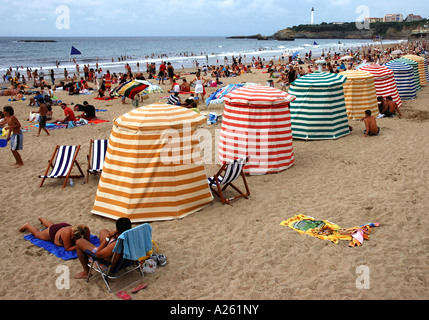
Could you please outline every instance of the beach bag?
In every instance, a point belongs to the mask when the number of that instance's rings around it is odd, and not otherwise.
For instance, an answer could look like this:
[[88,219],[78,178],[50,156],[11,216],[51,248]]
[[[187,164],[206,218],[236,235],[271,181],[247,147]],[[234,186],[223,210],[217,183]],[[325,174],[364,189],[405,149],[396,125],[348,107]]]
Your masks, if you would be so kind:
[[154,273],[156,271],[157,265],[156,261],[153,259],[148,259],[144,261],[143,266],[143,272],[148,273]]
[[68,121],[67,125],[67,129],[74,128],[75,126],[73,121]]

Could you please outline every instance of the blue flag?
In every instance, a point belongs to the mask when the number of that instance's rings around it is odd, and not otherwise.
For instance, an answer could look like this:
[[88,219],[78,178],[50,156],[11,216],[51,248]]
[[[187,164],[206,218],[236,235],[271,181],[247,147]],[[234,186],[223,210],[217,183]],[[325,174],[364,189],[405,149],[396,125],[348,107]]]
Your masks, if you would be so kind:
[[71,51],[71,55],[76,55],[81,54],[81,52],[73,46],[72,45]]

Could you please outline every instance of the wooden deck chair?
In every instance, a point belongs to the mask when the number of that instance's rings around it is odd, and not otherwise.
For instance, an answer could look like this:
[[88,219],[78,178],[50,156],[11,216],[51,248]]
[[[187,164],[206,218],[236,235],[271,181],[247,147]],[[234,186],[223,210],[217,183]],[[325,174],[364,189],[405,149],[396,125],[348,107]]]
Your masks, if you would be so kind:
[[[76,178],[85,177],[83,172],[79,165],[78,161],[76,160],[78,153],[80,149],[80,145],[74,146],[61,146],[57,145],[51,158],[49,161],[49,163],[44,175],[39,176],[42,180],[39,187],[42,187],[46,178],[65,178],[63,189],[67,183],[69,178]],[[72,170],[75,164],[80,172],[80,175],[71,175]],[[49,169],[52,168],[51,172],[48,176]]]
[[[208,178],[208,182],[211,190],[220,198],[223,204],[227,203],[231,205],[229,202],[238,198],[243,197],[247,199],[250,193],[245,176],[243,169],[244,165],[248,162],[248,157],[244,157],[230,162],[225,162],[217,173],[213,177]],[[226,200],[222,192],[230,186],[239,194]],[[243,192],[232,183],[240,177],[241,175],[246,191],[246,193]]]
[[91,258],[88,264],[89,270],[87,280],[88,283],[91,278],[91,271],[94,270],[101,276],[109,291],[112,292],[111,286],[109,282],[111,280],[119,278],[134,271],[140,271],[142,277],[144,277],[143,264],[147,255],[152,249],[153,244],[152,237],[152,228],[147,222],[124,232],[118,237],[117,242],[113,250],[113,255],[110,261],[99,258],[91,251],[85,249],[85,253]]
[[103,168],[105,155],[107,150],[108,143],[108,139],[102,140],[96,140],[90,139],[90,146],[88,156],[87,154],[88,166],[86,180],[88,184],[89,174],[96,174],[101,172]]

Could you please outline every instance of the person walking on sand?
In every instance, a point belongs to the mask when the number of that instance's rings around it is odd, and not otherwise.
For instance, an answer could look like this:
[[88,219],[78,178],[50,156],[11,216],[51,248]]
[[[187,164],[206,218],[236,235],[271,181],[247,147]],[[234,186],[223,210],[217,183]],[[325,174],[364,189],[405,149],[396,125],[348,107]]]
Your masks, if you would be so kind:
[[42,128],[49,137],[50,135],[50,134],[48,130],[46,128],[47,115],[48,111],[49,111],[47,106],[44,102],[44,99],[40,98],[38,99],[39,105],[39,109],[36,113],[40,114],[39,115],[39,125],[38,134],[35,136],[39,138]]
[[365,137],[370,136],[375,136],[379,134],[380,130],[380,129],[377,125],[375,117],[374,118],[371,114],[371,110],[366,110],[365,112],[365,116],[362,120],[364,121],[365,125],[364,135]]
[[14,109],[10,106],[4,106],[3,109],[3,114],[6,120],[7,124],[3,129],[8,131],[7,137],[7,141],[11,140],[11,150],[16,162],[12,166],[18,167],[22,167],[24,164],[22,160],[21,156],[18,151],[23,149],[23,134],[21,130],[21,125],[18,119],[14,115]]

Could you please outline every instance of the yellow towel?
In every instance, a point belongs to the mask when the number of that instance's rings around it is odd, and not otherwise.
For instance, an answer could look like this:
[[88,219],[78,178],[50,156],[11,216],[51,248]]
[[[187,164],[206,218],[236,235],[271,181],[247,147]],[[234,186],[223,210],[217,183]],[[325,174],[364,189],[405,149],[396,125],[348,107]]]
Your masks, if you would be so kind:
[[338,233],[341,227],[333,223],[326,220],[316,220],[312,217],[299,214],[287,220],[281,222],[280,225],[286,226],[291,228],[301,234],[307,234],[314,237],[325,240],[329,240],[337,244],[340,240],[346,240],[350,241],[353,239],[351,235],[345,235]]

